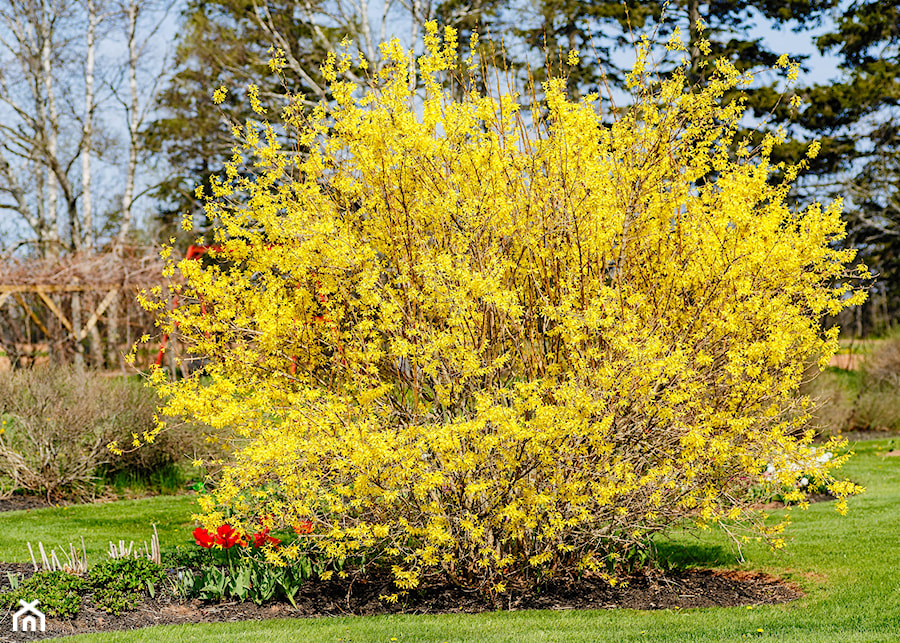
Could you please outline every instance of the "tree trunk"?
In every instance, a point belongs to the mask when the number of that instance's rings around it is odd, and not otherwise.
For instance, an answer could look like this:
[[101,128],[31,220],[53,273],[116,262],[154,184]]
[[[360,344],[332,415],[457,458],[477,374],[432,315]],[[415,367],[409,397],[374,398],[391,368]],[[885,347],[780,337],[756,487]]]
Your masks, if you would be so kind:
[[117,293],[114,298],[107,311],[106,354],[106,367],[112,369],[123,367],[122,361],[119,354],[119,322],[121,293]]
[[94,102],[95,48],[96,30],[99,20],[94,0],[86,0],[86,6],[88,14],[88,25],[86,37],[85,84],[85,101],[81,151],[82,183],[82,215],[84,234],[84,246],[88,252],[92,252],[94,248],[91,188],[91,157]]
[[[46,107],[43,130],[45,153],[49,160],[57,158],[58,153],[59,117],[55,97],[52,62],[53,28],[47,8],[42,6],[40,20],[41,42],[41,71]],[[58,231],[59,225],[57,220],[59,187],[56,172],[49,162],[46,166],[47,204],[47,219],[53,230]],[[69,229],[72,249],[78,249],[80,245],[80,237],[77,218],[73,219],[69,212]]]
[[72,333],[74,337],[74,351],[75,349],[74,361],[75,367],[78,372],[82,372],[84,368],[84,347],[80,338],[82,326],[81,303],[81,293],[77,292],[73,292],[71,297],[72,329]]
[[129,145],[129,157],[122,200],[122,221],[115,244],[118,249],[125,243],[132,224],[135,174],[136,170],[138,149],[139,109],[139,101],[136,75],[138,60],[138,52],[136,36],[136,28],[139,10],[136,0],[131,0],[128,4],[126,12],[128,21],[127,34],[129,57],[128,67],[129,89],[129,104],[127,108]]
[[699,64],[700,62],[701,52],[698,43],[701,37],[700,28],[700,0],[688,0],[689,39],[690,67],[690,81],[694,83],[698,82],[701,77]]

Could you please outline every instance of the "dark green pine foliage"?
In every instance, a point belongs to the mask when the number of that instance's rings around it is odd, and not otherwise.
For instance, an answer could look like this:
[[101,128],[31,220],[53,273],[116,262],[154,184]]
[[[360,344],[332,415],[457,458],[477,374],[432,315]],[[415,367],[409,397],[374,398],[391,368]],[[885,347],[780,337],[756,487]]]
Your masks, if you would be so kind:
[[835,195],[844,197],[850,244],[860,249],[860,257],[878,276],[869,299],[855,321],[857,332],[883,331],[886,325],[900,316],[900,109],[900,0],[854,2],[836,19],[834,30],[818,38],[819,49],[840,56],[840,77],[832,84],[813,86],[804,92],[805,103],[797,122],[822,139],[822,153],[815,170],[820,176],[820,184]]
[[[158,98],[159,116],[147,126],[143,133],[147,149],[166,163],[170,172],[157,188],[159,235],[164,238],[177,233],[182,214],[193,213],[203,229],[202,201],[196,198],[195,189],[199,184],[208,189],[210,177],[221,173],[235,143],[231,130],[233,124],[243,124],[252,114],[245,94],[248,84],[259,85],[261,102],[269,109],[278,109],[279,97],[287,92],[304,94],[314,101],[321,95],[322,82],[318,68],[326,54],[312,33],[309,24],[300,19],[301,3],[288,0],[268,0],[268,14],[258,14],[259,3],[242,0],[191,0],[182,13],[173,74]],[[273,44],[272,27],[289,42],[294,52],[303,52],[302,66],[308,77],[286,70],[283,78],[273,73],[268,64]],[[212,92],[220,85],[228,89],[228,99],[218,107],[212,103]],[[194,240],[195,233],[183,241]]]
[[[787,32],[800,32],[819,23],[824,13],[835,4],[837,0],[787,0],[725,1],[675,0],[665,3],[660,2],[568,0],[539,0],[520,11],[519,26],[513,26],[512,31],[523,40],[530,51],[529,61],[545,67],[532,70],[537,81],[564,71],[567,53],[573,49],[579,52],[582,61],[578,69],[571,70],[569,92],[582,93],[603,90],[604,75],[611,86],[621,88],[633,57],[633,43],[645,35],[658,45],[663,45],[677,28],[687,46],[693,80],[702,80],[707,70],[703,63],[725,56],[743,70],[772,66],[781,54],[791,51],[773,50],[759,37],[752,35],[757,26],[766,25]],[[751,95],[750,106],[768,112],[773,105],[774,88],[755,99]],[[710,42],[709,53],[702,52],[698,44],[703,37]]]
[[[633,51],[633,37],[637,38],[659,14],[658,6],[634,1],[538,0],[513,12],[516,20],[511,20],[510,36],[521,40],[525,50],[519,53],[515,47],[508,47],[519,54],[520,63],[530,65],[532,78],[537,82],[568,73],[568,88],[570,96],[603,90],[607,82],[614,87],[623,87],[627,70],[615,56],[616,51]],[[578,51],[581,64],[571,69],[566,63],[569,51]]]
[[[258,85],[262,102],[270,111],[279,109],[285,93],[302,96],[311,105],[328,98],[320,67],[330,51],[340,52],[343,39],[349,36],[351,55],[359,44],[370,58],[377,57],[377,41],[365,39],[366,28],[360,15],[346,13],[353,3],[336,4],[320,0],[189,0],[182,14],[174,71],[158,101],[160,116],[143,131],[148,152],[159,157],[172,171],[157,189],[159,237],[177,236],[182,214],[191,213],[201,229],[208,229],[209,222],[203,221],[202,202],[194,196],[197,184],[208,188],[210,177],[220,174],[234,144],[230,126],[252,117],[244,89],[250,83]],[[481,55],[490,60],[490,36],[503,0],[445,0],[441,2],[413,2],[420,22],[429,18],[457,28],[463,58],[468,53],[469,37],[474,30],[481,34]],[[385,36],[391,38],[393,28],[409,33],[409,6],[392,1]],[[272,46],[285,50],[287,65],[279,76],[268,67]],[[219,85],[228,88],[228,99],[218,107],[213,106],[210,95]],[[371,14],[369,28],[374,39],[379,27]],[[368,83],[370,79],[353,77],[359,83]],[[460,67],[459,78],[464,81],[467,75]],[[377,13],[385,8],[370,2]],[[182,235],[185,243],[197,235]]]

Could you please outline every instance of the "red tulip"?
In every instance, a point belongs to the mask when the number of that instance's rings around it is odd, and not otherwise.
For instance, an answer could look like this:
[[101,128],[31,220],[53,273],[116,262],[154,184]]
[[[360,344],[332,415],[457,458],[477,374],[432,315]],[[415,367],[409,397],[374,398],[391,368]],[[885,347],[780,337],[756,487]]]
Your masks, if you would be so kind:
[[298,525],[294,525],[293,530],[299,535],[304,535],[312,533],[313,529],[312,520],[303,520]]
[[261,532],[254,534],[253,539],[253,546],[257,548],[261,547],[268,543],[270,543],[276,546],[281,542],[279,539],[269,535],[269,529],[266,528]]
[[223,548],[227,549],[232,547],[236,544],[243,543],[240,534],[228,524],[222,524],[217,530],[215,542]]
[[216,543],[216,538],[205,529],[201,527],[197,527],[193,532],[196,544],[205,548],[212,548]]

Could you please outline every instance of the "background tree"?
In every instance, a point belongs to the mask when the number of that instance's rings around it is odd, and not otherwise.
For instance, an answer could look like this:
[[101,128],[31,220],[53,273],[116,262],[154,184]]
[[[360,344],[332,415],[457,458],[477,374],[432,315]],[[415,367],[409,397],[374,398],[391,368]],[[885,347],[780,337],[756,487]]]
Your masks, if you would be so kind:
[[[70,4],[61,1],[49,2],[22,0],[5,4],[0,10],[3,29],[0,41],[3,51],[3,72],[0,78],[0,97],[6,113],[0,132],[1,141],[0,172],[4,180],[0,189],[8,199],[2,206],[22,218],[33,234],[32,241],[41,254],[59,253],[66,244],[73,248],[81,242],[75,214],[77,198],[68,170],[79,153],[84,140],[75,142],[75,150],[60,149],[60,82],[59,67],[71,61],[71,33],[65,33],[73,17]],[[60,186],[64,192],[68,217],[60,222],[58,208]],[[60,234],[68,224],[68,241]]]
[[803,92],[806,104],[799,114],[798,124],[822,140],[823,154],[815,169],[816,179],[813,185],[820,192],[844,197],[849,229],[848,244],[860,249],[859,259],[869,264],[877,275],[869,301],[862,308],[844,314],[853,314],[852,327],[857,335],[882,330],[900,314],[900,160],[900,2],[890,0],[886,2],[865,1],[852,3],[838,17],[832,31],[817,39],[820,50],[840,56],[839,77],[832,82],[816,85]]
[[[157,100],[158,114],[142,131],[144,143],[151,154],[168,166],[168,174],[156,187],[158,235],[168,236],[176,232],[181,215],[188,211],[203,216],[195,196],[196,185],[208,185],[209,177],[220,171],[232,147],[231,123],[244,121],[250,114],[240,90],[252,82],[260,87],[260,98],[266,106],[273,106],[272,99],[287,90],[315,97],[322,95],[320,75],[315,60],[324,60],[325,50],[316,45],[317,39],[308,21],[294,19],[301,11],[299,2],[274,2],[263,5],[235,0],[221,0],[213,2],[189,2],[183,12],[172,72]],[[285,86],[268,67],[275,39],[291,46],[285,51],[293,72],[285,75]],[[220,86],[227,87],[230,96],[215,110],[211,103],[212,90]],[[339,40],[338,32],[328,32],[333,41]]]
[[[497,0],[443,0],[383,0],[376,6],[365,0],[330,0],[312,3],[298,0],[218,0],[206,2],[191,0],[183,12],[174,73],[160,99],[161,115],[145,129],[148,147],[170,165],[171,173],[157,191],[160,231],[165,237],[177,233],[177,219],[187,210],[202,218],[204,212],[194,193],[229,158],[231,122],[241,123],[249,116],[240,88],[258,83],[264,105],[285,91],[305,94],[314,103],[327,93],[318,68],[345,37],[371,62],[370,73],[378,70],[377,42],[408,28],[408,44],[417,41],[423,23],[433,18],[458,29],[462,56],[466,56],[470,33],[479,32],[486,61],[514,73],[531,66],[535,81],[566,69],[570,95],[602,88],[604,73],[614,87],[623,87],[624,72],[634,40],[649,34],[664,42],[677,29],[688,42],[692,79],[700,78],[702,61],[725,56],[742,69],[773,65],[781,53],[770,50],[760,38],[746,35],[758,21],[799,31],[815,23],[834,0],[798,0],[787,5],[759,0],[755,3],[682,1],[668,3],[665,10],[658,3],[564,0],[545,0],[535,5]],[[767,114],[776,100],[777,88],[770,86],[749,97],[750,105]],[[285,53],[287,87],[266,67],[274,46]],[[230,88],[230,97],[222,106],[224,117],[210,108],[209,94],[220,85]],[[564,64],[570,50],[579,50],[582,64],[572,67]],[[701,30],[710,43],[709,51],[700,51]],[[365,85],[365,78],[348,71],[352,80]],[[510,83],[523,84],[521,74]]]
[[[152,98],[160,61],[147,62],[149,47],[170,3],[149,3],[136,0],[85,0],[75,3],[58,0],[14,0],[0,4],[0,114],[0,207],[6,212],[1,224],[16,246],[29,246],[39,255],[95,250],[99,237],[123,243],[128,235],[137,169],[137,127]],[[99,179],[105,188],[112,184],[124,185],[126,199],[116,198],[117,188],[98,202],[94,185]],[[124,131],[127,153],[123,171],[118,172],[117,141]],[[128,95],[117,110],[112,99]],[[120,46],[128,53],[119,57]]]
[[[541,0],[535,4],[515,5],[516,11],[507,13],[507,20],[516,20],[509,31],[522,38],[538,78],[560,73],[568,51],[578,50],[582,62],[569,76],[570,90],[595,91],[602,87],[604,76],[614,86],[622,87],[625,73],[631,68],[633,44],[645,35],[660,47],[676,31],[687,45],[685,53],[690,61],[689,79],[696,82],[707,74],[705,63],[725,57],[742,70],[772,66],[784,51],[772,49],[761,37],[750,34],[762,25],[798,33],[818,23],[825,12],[836,4],[835,0],[799,0],[786,3],[757,0],[748,3],[731,0],[676,0],[664,3],[620,1],[587,2],[580,0]],[[801,56],[792,53],[792,59],[801,60]],[[766,112],[772,105],[764,102]],[[700,46],[705,39],[710,46]],[[657,71],[666,72],[665,65]]]
[[[466,51],[472,31],[486,32],[501,6],[500,0],[448,1],[414,0],[380,0],[376,6],[367,0],[331,0],[311,3],[305,0],[224,0],[204,1],[190,0],[183,12],[175,59],[175,69],[159,98],[160,115],[143,130],[148,148],[168,164],[171,172],[154,193],[159,200],[157,216],[162,236],[176,235],[181,214],[191,212],[202,219],[202,203],[194,196],[197,185],[208,186],[209,177],[219,172],[232,153],[231,124],[242,123],[251,115],[243,88],[257,84],[262,105],[274,109],[283,93],[304,96],[308,105],[327,97],[327,85],[319,70],[329,54],[336,55],[344,38],[349,40],[351,53],[361,52],[370,63],[366,71],[347,71],[349,79],[365,86],[382,65],[378,45],[399,29],[408,33],[406,43],[418,42],[423,23],[435,18],[458,29],[462,49]],[[211,109],[210,96],[215,87],[228,87],[229,96],[220,106],[221,112]],[[274,48],[284,53],[284,74],[275,75],[269,65]]]

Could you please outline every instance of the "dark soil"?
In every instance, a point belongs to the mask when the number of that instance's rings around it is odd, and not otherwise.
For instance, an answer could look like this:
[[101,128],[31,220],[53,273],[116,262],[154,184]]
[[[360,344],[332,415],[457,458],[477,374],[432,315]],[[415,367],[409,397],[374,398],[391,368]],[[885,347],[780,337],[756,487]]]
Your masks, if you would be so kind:
[[[77,499],[69,498],[63,498],[48,500],[46,496],[16,493],[6,497],[0,496],[0,513],[10,511],[38,509],[52,507],[71,506],[79,504],[94,504],[153,497],[161,494],[150,491],[138,493],[115,494],[111,493],[97,497]],[[194,490],[184,489],[176,493],[167,495],[189,495],[196,494]]]
[[20,495],[16,494],[8,497],[0,497],[0,512],[35,509],[36,508],[42,508],[52,506],[45,497],[32,495]]
[[[84,600],[81,611],[74,619],[47,619],[45,633],[11,633],[12,609],[4,612],[0,621],[0,641],[27,641],[83,633],[133,629],[162,624],[227,622],[275,618],[406,613],[414,614],[475,613],[493,610],[549,609],[554,610],[590,609],[672,609],[783,603],[802,596],[797,588],[764,574],[732,571],[684,571],[667,573],[647,572],[629,578],[626,585],[613,587],[599,578],[555,583],[544,587],[539,593],[524,595],[513,592],[501,595],[496,606],[480,594],[443,584],[429,586],[392,605],[379,600],[379,595],[393,593],[387,576],[351,583],[347,581],[309,582],[298,592],[296,608],[284,602],[260,606],[250,603],[204,603],[198,600],[182,602],[163,592],[154,599],[147,597],[137,609],[119,616],[113,616],[94,608],[89,599]],[[0,589],[9,589],[5,572],[33,573],[32,564],[0,564]]]
[[[759,504],[754,506],[755,509],[763,510],[767,511],[781,509],[791,504],[795,505],[798,503],[786,503],[780,500],[773,500],[768,502]],[[806,502],[812,504],[820,502],[829,502],[835,500],[835,496],[827,492],[823,493],[811,493],[807,495]]]

